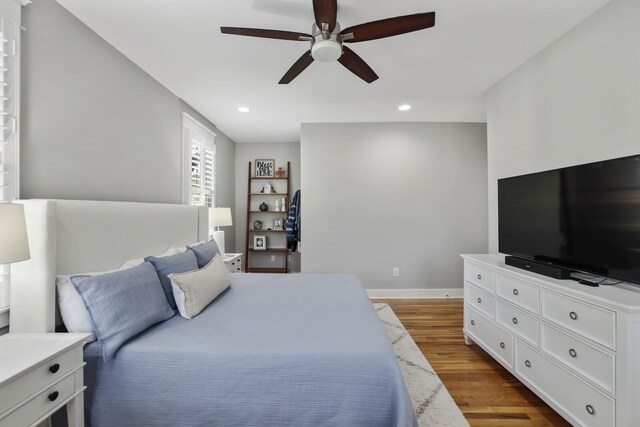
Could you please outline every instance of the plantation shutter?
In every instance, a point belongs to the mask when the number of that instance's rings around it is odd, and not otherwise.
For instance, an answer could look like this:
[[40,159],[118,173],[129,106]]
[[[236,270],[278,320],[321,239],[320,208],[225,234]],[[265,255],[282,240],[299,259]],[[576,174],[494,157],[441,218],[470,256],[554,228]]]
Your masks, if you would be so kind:
[[203,126],[190,116],[183,112],[183,142],[185,153],[188,153],[188,173],[184,178],[189,181],[185,186],[185,195],[183,198],[184,202],[193,205],[198,206],[215,207],[215,173],[216,151],[214,140],[215,136],[210,130]]

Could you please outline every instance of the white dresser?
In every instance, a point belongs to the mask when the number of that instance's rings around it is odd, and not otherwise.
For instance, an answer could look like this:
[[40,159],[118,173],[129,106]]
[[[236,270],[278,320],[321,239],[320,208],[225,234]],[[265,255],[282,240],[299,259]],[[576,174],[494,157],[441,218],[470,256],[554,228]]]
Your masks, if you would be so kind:
[[66,404],[69,427],[80,427],[84,425],[84,415],[83,392],[85,388],[83,381],[83,345],[90,334],[10,334],[0,336],[0,427],[33,426],[45,420],[54,412]]
[[243,253],[228,253],[224,256],[223,260],[228,270],[232,273],[242,272],[243,270],[242,263]]
[[464,259],[464,331],[467,344],[475,342],[575,426],[622,427],[640,426],[640,288],[633,285],[589,287],[570,280],[557,280],[506,265],[502,255],[461,255]]

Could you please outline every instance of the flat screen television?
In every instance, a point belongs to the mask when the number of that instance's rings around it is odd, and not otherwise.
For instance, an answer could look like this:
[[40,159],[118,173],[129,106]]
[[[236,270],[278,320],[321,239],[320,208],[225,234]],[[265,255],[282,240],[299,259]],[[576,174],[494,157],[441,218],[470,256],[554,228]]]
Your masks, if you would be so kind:
[[598,162],[498,180],[499,251],[504,254],[633,283],[640,284],[640,155]]

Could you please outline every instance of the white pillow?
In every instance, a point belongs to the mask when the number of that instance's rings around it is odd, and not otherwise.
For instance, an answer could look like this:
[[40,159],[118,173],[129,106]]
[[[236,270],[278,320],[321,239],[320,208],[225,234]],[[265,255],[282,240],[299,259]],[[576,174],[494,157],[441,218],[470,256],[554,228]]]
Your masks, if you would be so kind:
[[204,267],[198,270],[182,273],[173,273],[168,276],[171,280],[172,288],[177,307],[181,316],[190,320],[197,315],[211,302],[230,286],[230,280],[229,273],[220,255],[221,254],[218,254]]
[[[82,298],[78,293],[70,279],[71,277],[80,275],[87,276],[94,276],[135,267],[144,263],[144,259],[133,259],[125,262],[120,268],[102,272],[82,273],[67,275],[61,275],[56,277],[56,283],[58,298],[58,305],[61,317],[68,331],[74,333],[89,333],[94,334],[94,332],[90,317]],[[176,248],[170,248],[158,257],[170,256],[177,253]],[[96,340],[95,335],[92,335],[87,342],[91,342]]]

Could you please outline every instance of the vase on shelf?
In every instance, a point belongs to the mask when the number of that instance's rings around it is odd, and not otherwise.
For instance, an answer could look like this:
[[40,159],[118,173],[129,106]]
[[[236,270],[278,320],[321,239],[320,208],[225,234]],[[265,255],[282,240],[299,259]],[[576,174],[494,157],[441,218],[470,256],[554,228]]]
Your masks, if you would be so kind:
[[264,212],[268,211],[268,205],[264,202],[262,202],[259,207],[260,211]]

